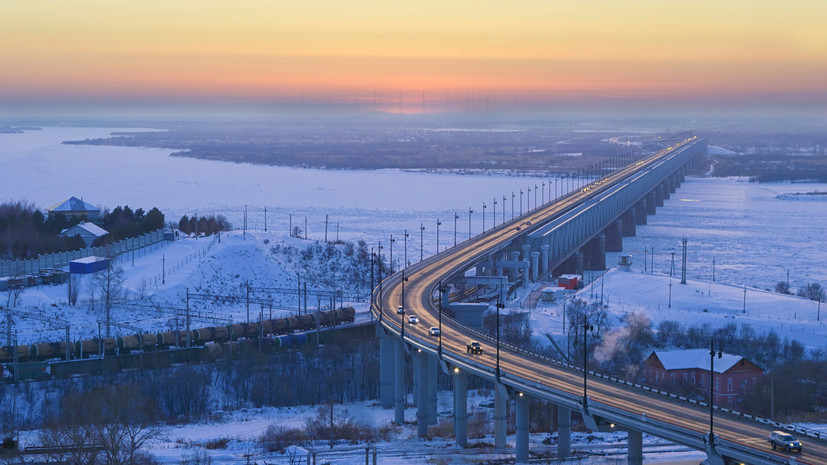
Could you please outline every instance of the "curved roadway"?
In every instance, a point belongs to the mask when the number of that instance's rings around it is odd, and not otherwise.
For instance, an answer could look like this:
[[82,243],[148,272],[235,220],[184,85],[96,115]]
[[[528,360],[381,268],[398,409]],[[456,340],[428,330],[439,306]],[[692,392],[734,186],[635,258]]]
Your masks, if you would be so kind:
[[[577,206],[587,199],[613,186],[678,149],[697,140],[693,138],[609,175],[603,180],[589,185],[488,231],[407,268],[404,301],[406,315],[398,315],[395,309],[402,304],[403,282],[399,272],[384,280],[381,294],[377,288],[372,310],[386,328],[399,335],[403,319],[409,315],[418,315],[419,325],[405,325],[405,342],[434,351],[439,339],[428,335],[428,327],[438,326],[439,310],[432,303],[440,281],[455,276],[494,248],[501,247],[517,237]],[[590,375],[588,392],[590,405],[599,405],[625,413],[630,418],[638,418],[673,429],[680,433],[662,436],[680,442],[681,436],[694,438],[686,444],[697,448],[709,431],[709,414],[707,408],[611,382]],[[582,399],[584,374],[580,371],[552,364],[545,360],[501,345],[499,358],[504,383],[518,386],[541,385],[543,390],[552,392],[560,398]],[[475,336],[473,332],[447,319],[443,319],[441,340],[444,354],[466,366],[480,368],[471,372],[493,380],[496,348],[489,340]],[[769,432],[776,428],[717,412],[714,425],[719,440],[732,443],[738,449],[745,447],[750,456],[759,457],[769,462],[786,463],[790,455],[772,451],[768,442]],[[803,455],[796,454],[798,463],[827,464],[827,445],[822,441],[806,438]],[[472,339],[479,339],[485,352],[481,355],[466,355],[465,344]]]

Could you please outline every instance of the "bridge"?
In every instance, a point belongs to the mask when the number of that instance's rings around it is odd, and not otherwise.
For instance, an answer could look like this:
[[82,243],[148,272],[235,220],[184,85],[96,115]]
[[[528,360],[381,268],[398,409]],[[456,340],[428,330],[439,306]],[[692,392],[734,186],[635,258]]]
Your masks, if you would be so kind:
[[[449,303],[448,283],[464,281],[467,270],[476,268],[467,281],[481,289],[496,287],[492,296],[503,296],[503,286],[526,286],[551,274],[582,271],[585,263],[591,269],[605,269],[605,252],[622,250],[622,237],[635,235],[635,230],[680,184],[689,168],[702,157],[707,141],[691,135],[653,155],[627,164],[564,195],[381,280],[372,297],[371,312],[379,320],[380,354],[380,400],[382,407],[394,409],[394,422],[404,423],[406,354],[412,359],[418,436],[426,437],[429,425],[437,422],[437,370],[453,377],[454,403],[454,431],[458,446],[467,446],[467,376],[475,376],[494,383],[494,448],[506,450],[506,404],[513,399],[516,423],[515,456],[517,462],[528,461],[529,398],[542,399],[556,405],[558,416],[558,458],[571,456],[571,411],[579,412],[587,427],[595,431],[626,431],[628,435],[628,464],[642,465],[642,433],[646,433],[706,452],[710,464],[745,463],[757,465],[804,463],[827,464],[827,444],[819,440],[807,440],[804,453],[797,457],[769,448],[768,436],[778,426],[715,406],[714,431],[710,431],[711,408],[706,404],[575,367],[501,343],[481,332],[480,309],[463,312],[464,317],[448,318],[442,311]],[[419,325],[405,325],[405,315],[397,312],[398,305],[419,318]],[[468,354],[466,345],[471,339],[481,342],[483,354]],[[441,327],[440,336],[429,335],[428,327]]]

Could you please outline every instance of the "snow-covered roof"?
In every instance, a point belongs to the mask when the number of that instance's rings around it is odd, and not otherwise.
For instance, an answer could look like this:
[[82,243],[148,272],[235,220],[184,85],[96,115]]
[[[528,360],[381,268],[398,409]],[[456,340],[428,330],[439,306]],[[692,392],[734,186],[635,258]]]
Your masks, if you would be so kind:
[[82,263],[84,264],[100,262],[101,261],[106,260],[106,258],[94,256],[87,256],[89,257],[78,258],[80,259],[71,260],[71,263]]
[[84,201],[73,196],[65,201],[47,208],[48,211],[53,212],[72,212],[95,211],[100,211],[100,208]]
[[88,232],[96,237],[101,237],[107,235],[108,233],[107,231],[93,223],[87,222],[81,222],[76,225],[61,231],[60,235],[66,235],[67,231],[69,231],[75,228],[80,228]]
[[[709,349],[687,349],[689,350],[667,351],[655,351],[654,353],[666,370],[696,369],[709,370],[710,366],[710,358]],[[723,353],[721,358],[715,358],[714,367],[714,372],[719,373],[724,373],[743,359],[743,357],[736,355]]]
[[559,278],[570,279],[580,279],[581,277],[581,275],[575,274],[563,274],[559,276]]

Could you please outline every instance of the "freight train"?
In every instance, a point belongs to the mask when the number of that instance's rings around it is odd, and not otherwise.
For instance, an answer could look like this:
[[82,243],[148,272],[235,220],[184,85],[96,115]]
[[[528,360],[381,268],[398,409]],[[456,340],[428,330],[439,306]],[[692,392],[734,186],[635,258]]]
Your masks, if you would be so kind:
[[[307,334],[290,334],[325,327],[330,327],[354,321],[355,309],[351,307],[345,307],[313,314],[298,315],[249,323],[238,323],[229,325],[200,328],[189,332],[190,346],[203,350],[212,359],[240,354],[246,348],[256,348],[276,350],[307,343]],[[141,352],[151,352],[187,346],[187,331],[170,331],[153,334],[148,333],[124,336],[82,340],[70,344],[69,360],[81,360],[87,358],[114,355],[124,355]],[[19,345],[16,349],[18,362],[53,360],[67,360],[67,341]],[[2,346],[0,350],[0,363],[10,363],[14,361],[15,350],[14,346]]]

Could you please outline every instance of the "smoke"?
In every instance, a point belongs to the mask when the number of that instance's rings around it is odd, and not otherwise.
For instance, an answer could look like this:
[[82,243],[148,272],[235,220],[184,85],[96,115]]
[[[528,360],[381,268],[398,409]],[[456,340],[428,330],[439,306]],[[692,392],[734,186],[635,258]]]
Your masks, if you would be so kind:
[[626,318],[626,325],[620,328],[611,331],[604,335],[600,343],[594,350],[594,359],[600,363],[605,363],[619,360],[629,354],[631,345],[644,339],[644,333],[651,332],[651,323],[649,319],[646,315],[637,313],[631,313]]

